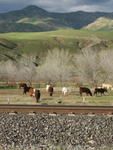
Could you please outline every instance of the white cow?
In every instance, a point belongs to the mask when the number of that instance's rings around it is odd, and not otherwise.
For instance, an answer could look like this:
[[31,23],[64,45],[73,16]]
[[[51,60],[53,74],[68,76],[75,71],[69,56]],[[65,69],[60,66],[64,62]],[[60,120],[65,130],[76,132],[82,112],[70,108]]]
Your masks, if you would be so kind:
[[66,87],[62,87],[62,94],[65,96],[68,92],[68,88]]
[[50,84],[49,84],[47,85],[46,86],[46,90],[48,93],[48,90],[50,86]]
[[112,89],[112,85],[111,84],[107,84],[103,83],[102,86],[102,88],[106,88],[107,90],[111,90]]

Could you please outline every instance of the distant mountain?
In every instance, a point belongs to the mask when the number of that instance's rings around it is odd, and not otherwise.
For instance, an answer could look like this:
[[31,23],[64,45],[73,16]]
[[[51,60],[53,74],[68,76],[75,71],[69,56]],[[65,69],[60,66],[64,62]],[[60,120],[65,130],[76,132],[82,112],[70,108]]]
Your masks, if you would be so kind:
[[83,28],[83,29],[92,30],[113,30],[113,19],[105,18],[106,17],[101,17],[97,19],[97,20]]
[[100,17],[104,17],[108,18],[113,19],[113,13],[95,12],[82,12],[82,11],[67,13],[56,13],[48,12],[45,10],[36,6],[31,5],[20,10],[13,11],[5,13],[1,13],[0,16],[0,33],[11,32],[36,32],[49,31],[61,29],[71,28],[76,29],[80,29],[89,24],[90,24]]

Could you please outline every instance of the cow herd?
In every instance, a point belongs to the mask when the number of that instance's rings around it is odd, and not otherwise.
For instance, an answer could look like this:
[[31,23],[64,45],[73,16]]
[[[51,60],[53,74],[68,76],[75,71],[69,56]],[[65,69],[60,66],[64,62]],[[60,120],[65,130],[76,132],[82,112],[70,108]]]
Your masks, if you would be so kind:
[[[99,87],[95,88],[93,92],[88,88],[86,87],[79,87],[79,92],[80,96],[82,96],[84,92],[88,97],[88,95],[91,96],[95,95],[96,96],[100,95],[101,96],[106,94],[104,93],[109,91],[107,90],[113,90],[113,88],[111,84],[106,84],[104,83],[100,86],[102,87]],[[63,87],[62,90],[62,94],[65,95],[69,92],[69,88],[65,87]]]
[[[84,92],[88,97],[88,95],[91,96],[95,95],[96,96],[100,95],[101,96],[105,94],[105,92],[108,92],[108,90],[112,90],[112,86],[109,84],[102,84],[102,86],[94,89],[93,93],[89,88],[85,87],[79,87],[79,92],[80,96],[83,96]],[[23,94],[26,94],[28,92],[30,96],[34,97],[36,98],[36,102],[39,102],[40,98],[41,95],[40,90],[38,90],[34,88],[27,86],[27,84],[25,83],[20,83],[19,86],[20,89],[22,86],[23,90]],[[47,84],[46,87],[46,92],[50,93],[49,94],[49,96],[53,96],[54,91],[54,87],[50,84]],[[66,87],[62,87],[61,92],[63,93],[61,94],[65,96],[68,95],[70,92],[70,88]]]
[[[82,96],[82,93],[86,93],[86,95],[88,95],[93,96],[93,95],[90,89],[85,87],[81,87],[79,88],[80,96]],[[109,92],[108,91],[106,88],[102,88],[98,87],[100,88],[95,88],[94,91],[94,95],[98,96],[96,95],[101,94],[101,96],[105,94],[105,92]]]

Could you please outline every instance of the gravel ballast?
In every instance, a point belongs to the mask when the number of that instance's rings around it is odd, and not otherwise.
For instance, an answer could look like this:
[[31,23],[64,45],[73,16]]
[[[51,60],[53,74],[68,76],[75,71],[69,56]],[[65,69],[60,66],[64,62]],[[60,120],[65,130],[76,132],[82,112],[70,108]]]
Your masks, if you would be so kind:
[[73,149],[80,150],[85,149],[83,150],[97,149],[101,147],[113,147],[113,115],[82,115],[62,114],[64,115],[58,114],[59,115],[51,114],[46,114],[42,113],[38,114],[15,114],[1,113],[0,116],[0,146],[8,148],[9,146],[25,148],[35,147],[45,149],[53,145],[60,146],[63,148],[68,150],[70,146],[70,150]]

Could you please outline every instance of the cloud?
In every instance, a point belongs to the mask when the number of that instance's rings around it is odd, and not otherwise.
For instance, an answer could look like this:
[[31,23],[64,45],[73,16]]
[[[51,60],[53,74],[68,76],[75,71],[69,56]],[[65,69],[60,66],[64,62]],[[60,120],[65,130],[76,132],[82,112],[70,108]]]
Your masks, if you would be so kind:
[[33,0],[33,4],[34,4],[46,9],[46,10],[54,12],[64,12],[79,11],[79,10],[84,11],[100,11],[111,12],[109,11],[113,12],[113,0],[42,0],[44,1],[40,0]]
[[78,10],[83,11],[100,11],[111,12],[109,11],[113,12],[113,0],[0,0],[0,12],[3,12],[13,10],[20,9],[29,5],[36,5],[48,11],[55,12],[63,12],[80,11]]

